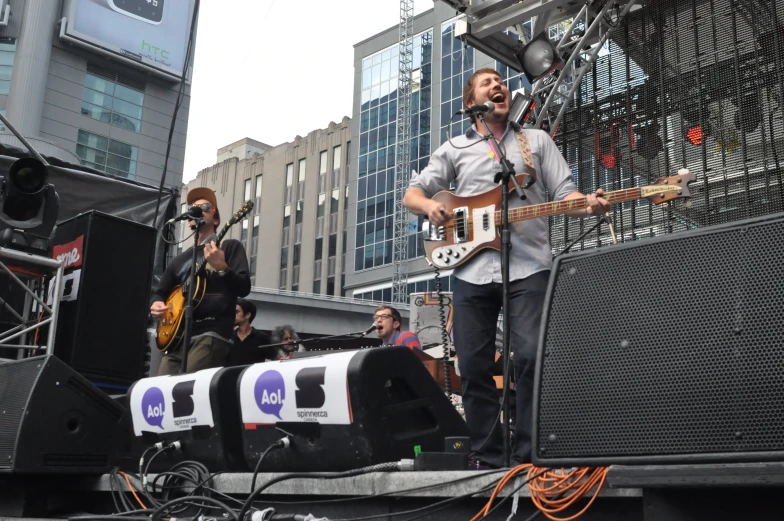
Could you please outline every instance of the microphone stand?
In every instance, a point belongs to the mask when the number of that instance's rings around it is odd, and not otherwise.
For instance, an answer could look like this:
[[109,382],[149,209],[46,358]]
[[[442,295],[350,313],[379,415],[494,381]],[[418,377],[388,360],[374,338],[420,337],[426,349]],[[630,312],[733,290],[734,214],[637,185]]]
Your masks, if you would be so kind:
[[188,353],[190,348],[190,343],[192,331],[193,313],[193,298],[195,289],[196,277],[197,251],[200,236],[199,231],[201,226],[204,222],[202,217],[195,218],[196,226],[194,234],[194,242],[188,280],[188,284],[186,288],[186,305],[184,311],[184,327],[182,343],[182,352],[180,374],[186,374]]
[[526,200],[526,195],[516,178],[513,165],[506,157],[502,147],[497,145],[495,139],[481,112],[476,115],[487,131],[487,140],[491,147],[498,156],[502,169],[495,175],[494,182],[501,183],[501,256],[502,287],[503,327],[503,373],[504,387],[502,408],[503,412],[502,434],[503,438],[503,454],[505,467],[509,467],[511,463],[510,443],[511,439],[509,390],[510,382],[510,369],[511,333],[509,314],[509,292],[510,280],[509,265],[511,245],[508,210],[509,206],[509,184],[511,180],[517,194],[521,200]]
[[[555,256],[559,256],[567,253],[574,245],[582,240],[591,233],[597,228],[604,222],[608,223],[608,225],[612,226],[611,219],[607,216],[610,214],[605,214],[598,219],[593,225],[582,233],[575,239],[570,243],[559,253]],[[613,242],[617,243],[615,238],[613,232]]]

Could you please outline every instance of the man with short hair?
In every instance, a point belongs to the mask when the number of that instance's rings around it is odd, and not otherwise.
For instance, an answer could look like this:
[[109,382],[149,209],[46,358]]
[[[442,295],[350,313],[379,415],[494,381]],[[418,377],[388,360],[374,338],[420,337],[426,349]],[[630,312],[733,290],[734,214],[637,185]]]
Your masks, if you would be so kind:
[[271,343],[267,335],[251,326],[257,312],[256,307],[251,301],[239,297],[236,307],[235,323],[236,327],[233,337],[233,345],[227,357],[225,366],[235,366],[250,365],[275,359],[277,351],[274,347],[259,348]]
[[[250,277],[246,252],[241,242],[229,239],[217,245],[215,241],[220,219],[215,193],[207,187],[199,187],[188,191],[187,204],[201,207],[203,222],[198,230],[197,262],[203,266],[201,277],[206,286],[206,292],[198,305],[194,308],[191,336],[187,359],[186,374],[203,369],[222,366],[231,347],[232,332],[237,298],[246,296],[250,291]],[[152,317],[161,320],[169,310],[165,301],[175,288],[185,283],[189,279],[193,245],[170,261],[160,281],[154,289],[150,310]],[[182,342],[177,346],[165,352],[158,371],[159,375],[180,374],[183,351]],[[193,230],[197,224],[192,219],[189,223]]]
[[[434,151],[429,164],[419,175],[413,177],[402,203],[413,213],[426,216],[433,226],[443,226],[454,217],[442,204],[431,198],[440,191],[447,190],[454,181],[457,196],[473,196],[496,188],[495,173],[501,170],[498,149],[503,149],[508,160],[513,163],[515,172],[534,174],[536,182],[526,190],[527,199],[523,202],[511,192],[509,209],[546,202],[549,196],[553,200],[577,200],[586,202],[585,207],[567,213],[574,218],[605,214],[609,207],[601,189],[587,196],[577,192],[570,168],[550,136],[541,130],[523,129],[509,119],[510,94],[500,75],[494,69],[480,69],[468,79],[463,92],[463,102],[465,109],[491,101],[495,110],[485,116],[486,126],[472,116],[473,126],[463,135],[457,136]],[[462,383],[462,398],[471,435],[471,448],[479,465],[498,467],[504,464],[502,436],[498,419],[499,402],[493,374],[496,329],[503,296],[500,252],[487,249],[454,271],[455,280],[453,285],[454,337]],[[548,232],[548,219],[543,217],[511,224],[510,281],[510,316],[511,346],[514,356],[517,406],[516,411],[514,464],[531,462],[531,438],[533,381],[543,303],[552,263]],[[495,143],[488,139],[488,130],[493,132]]]
[[416,334],[409,331],[401,331],[400,328],[402,322],[402,318],[398,310],[391,306],[381,306],[376,309],[373,319],[377,327],[376,333],[382,341],[382,345],[403,346],[413,349],[422,349],[421,343]]

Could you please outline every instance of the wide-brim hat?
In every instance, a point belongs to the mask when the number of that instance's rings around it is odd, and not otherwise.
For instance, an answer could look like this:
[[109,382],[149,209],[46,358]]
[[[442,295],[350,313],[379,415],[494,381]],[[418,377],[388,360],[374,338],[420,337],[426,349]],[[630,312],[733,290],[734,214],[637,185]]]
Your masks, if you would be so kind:
[[214,190],[204,187],[198,187],[188,191],[186,200],[188,205],[192,205],[195,201],[200,199],[204,199],[208,201],[212,204],[213,208],[218,209],[217,200]]

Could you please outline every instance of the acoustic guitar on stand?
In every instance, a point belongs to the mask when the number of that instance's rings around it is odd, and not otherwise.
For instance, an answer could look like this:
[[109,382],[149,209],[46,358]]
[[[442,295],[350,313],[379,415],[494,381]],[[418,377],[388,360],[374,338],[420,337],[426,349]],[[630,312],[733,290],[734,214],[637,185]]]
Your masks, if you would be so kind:
[[[485,249],[500,251],[501,243],[499,228],[501,224],[501,187],[499,186],[485,192],[471,196],[458,196],[448,191],[438,192],[432,199],[443,204],[448,212],[453,213],[453,219],[440,227],[432,226],[429,221],[424,221],[422,229],[424,240],[425,256],[429,263],[441,269],[458,267]],[[697,179],[688,169],[681,169],[678,175],[658,179],[651,185],[606,192],[603,198],[612,204],[644,198],[656,204],[690,198],[689,184]],[[509,210],[509,223],[544,217],[562,214],[587,207],[587,199],[572,199],[525,206]],[[523,174],[517,177],[522,183]]]
[[[166,300],[167,311],[158,323],[157,330],[157,345],[160,351],[165,351],[177,347],[182,340],[184,329],[184,312],[187,300],[187,282],[174,288]],[[196,277],[193,298],[193,308],[197,308],[206,292],[206,280],[202,274],[204,263],[203,261],[196,265]],[[251,201],[247,201],[232,217],[225,225],[218,235],[215,241],[218,246],[231,226],[243,219],[252,209],[255,204]]]

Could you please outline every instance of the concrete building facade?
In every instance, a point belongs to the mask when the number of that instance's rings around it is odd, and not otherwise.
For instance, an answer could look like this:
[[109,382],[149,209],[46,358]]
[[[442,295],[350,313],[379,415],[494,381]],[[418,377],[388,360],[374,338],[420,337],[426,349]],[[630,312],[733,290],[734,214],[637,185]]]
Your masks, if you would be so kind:
[[[344,296],[344,282],[348,196],[349,165],[347,159],[351,153],[351,119],[346,117],[339,123],[332,122],[324,129],[314,130],[304,137],[298,136],[292,141],[274,147],[246,138],[218,150],[216,164],[200,171],[195,179],[183,186],[181,203],[184,207],[188,191],[196,187],[208,187],[215,190],[223,224],[248,200],[255,201],[253,211],[229,230],[226,237],[241,240],[248,252],[252,286],[319,295]],[[191,242],[186,240],[180,247],[187,248]]]
[[[63,14],[63,0],[9,0],[10,16],[6,25],[0,25],[0,109],[14,126],[40,151],[72,163],[79,163],[113,175],[153,185],[160,183],[172,117],[180,85],[175,82],[108,58],[105,54],[64,43],[58,36]],[[173,188],[181,185],[190,101],[190,86],[186,84],[174,131],[165,184]],[[0,133],[0,142],[17,146],[22,144],[4,127]]]
[[[391,25],[389,29],[355,45],[354,52],[354,78],[351,141],[356,143],[351,160],[350,196],[348,216],[348,248],[349,268],[345,276],[348,294],[356,298],[390,301],[393,271],[392,260],[398,69],[398,25]],[[428,164],[430,153],[446,141],[450,117],[462,107],[462,88],[469,76],[476,70],[487,67],[496,69],[506,81],[511,91],[530,86],[522,76],[474,49],[465,46],[453,36],[457,13],[443,2],[435,2],[434,8],[417,16],[414,21],[414,49],[412,83],[411,162],[409,170],[419,172]],[[420,237],[421,219],[411,215],[409,224],[408,265],[409,293],[435,290],[434,272],[426,263]],[[456,118],[452,123],[452,135],[465,131],[470,124],[466,118]],[[450,290],[450,270],[442,272],[442,290]]]

